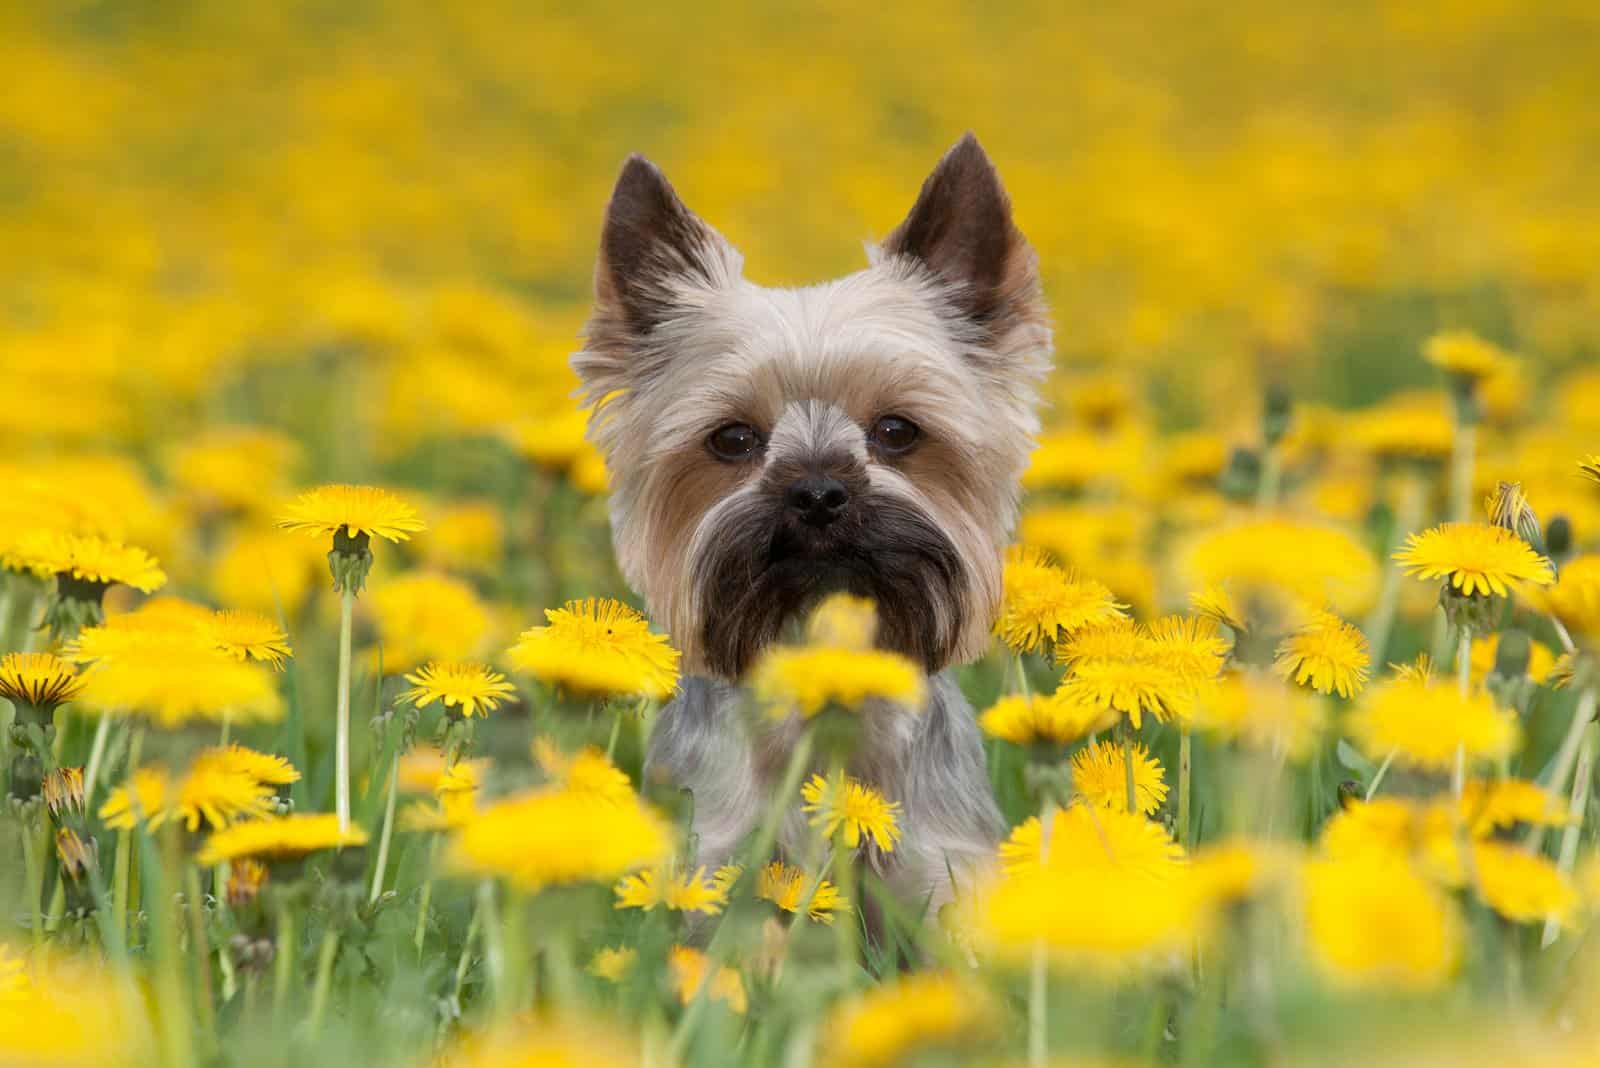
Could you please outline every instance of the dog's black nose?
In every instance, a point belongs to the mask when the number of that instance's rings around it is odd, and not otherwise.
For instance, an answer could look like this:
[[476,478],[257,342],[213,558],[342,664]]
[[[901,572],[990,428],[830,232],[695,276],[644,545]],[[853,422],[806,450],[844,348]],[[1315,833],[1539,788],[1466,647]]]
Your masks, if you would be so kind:
[[805,523],[819,527],[829,525],[842,514],[849,500],[849,494],[844,484],[835,478],[823,476],[807,476],[794,483],[787,492],[786,499],[788,507]]

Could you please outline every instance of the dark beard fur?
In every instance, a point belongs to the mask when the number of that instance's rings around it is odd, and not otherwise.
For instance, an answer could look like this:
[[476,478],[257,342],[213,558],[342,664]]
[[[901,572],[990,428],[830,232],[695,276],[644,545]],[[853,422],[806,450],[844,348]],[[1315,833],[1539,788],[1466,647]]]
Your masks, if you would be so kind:
[[877,646],[910,657],[931,673],[943,667],[952,656],[966,611],[964,570],[954,544],[924,515],[904,502],[879,495],[854,498],[849,513],[821,532],[789,519],[780,500],[761,493],[743,504],[715,545],[693,568],[704,603],[703,649],[708,668],[720,677],[739,679],[762,650],[777,640],[787,624],[803,619],[824,596],[841,591],[875,600],[879,615]]

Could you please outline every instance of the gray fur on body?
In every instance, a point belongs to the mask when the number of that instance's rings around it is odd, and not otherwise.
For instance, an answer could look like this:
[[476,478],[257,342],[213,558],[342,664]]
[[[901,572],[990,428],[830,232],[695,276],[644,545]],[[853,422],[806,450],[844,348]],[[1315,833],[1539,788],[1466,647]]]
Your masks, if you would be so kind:
[[[877,701],[862,707],[863,731],[849,772],[900,805],[901,840],[890,854],[864,847],[863,855],[900,900],[915,908],[925,901],[935,911],[953,896],[952,875],[964,884],[992,858],[1004,825],[990,789],[980,736],[971,707],[948,672],[930,678],[927,703],[918,713]],[[742,840],[762,821],[782,779],[802,725],[795,719],[769,725],[745,714],[738,690],[725,682],[690,676],[657,720],[648,747],[644,780],[689,790],[693,798],[694,863],[715,866],[731,861]],[[796,796],[778,834],[780,850],[794,863],[804,856],[808,830]]]

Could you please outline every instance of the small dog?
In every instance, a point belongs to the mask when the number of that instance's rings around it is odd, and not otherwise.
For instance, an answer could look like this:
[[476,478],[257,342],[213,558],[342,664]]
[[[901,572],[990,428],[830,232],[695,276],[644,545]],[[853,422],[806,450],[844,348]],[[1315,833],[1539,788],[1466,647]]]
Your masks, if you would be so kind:
[[[658,718],[647,752],[647,778],[690,790],[699,864],[723,863],[763,814],[799,730],[797,723],[754,726],[739,714],[736,684],[760,654],[831,592],[872,597],[879,613],[877,644],[922,664],[930,677],[928,706],[916,713],[886,706],[861,710],[866,726],[850,771],[902,805],[900,846],[868,859],[902,900],[939,906],[955,891],[950,880],[989,862],[1003,825],[992,795],[972,710],[945,669],[984,653],[1000,599],[1003,556],[1015,520],[1022,474],[1037,430],[1037,387],[1050,365],[1050,333],[1033,251],[1012,221],[1008,197],[988,156],[969,133],[937,164],[904,222],[870,253],[865,271],[802,289],[765,289],[742,279],[740,253],[684,205],[656,166],[636,155],[625,163],[606,212],[596,272],[594,312],[573,363],[612,482],[611,523],[621,570],[683,652],[686,674],[680,693]],[[805,823],[796,810],[779,839],[792,856],[804,840]]]

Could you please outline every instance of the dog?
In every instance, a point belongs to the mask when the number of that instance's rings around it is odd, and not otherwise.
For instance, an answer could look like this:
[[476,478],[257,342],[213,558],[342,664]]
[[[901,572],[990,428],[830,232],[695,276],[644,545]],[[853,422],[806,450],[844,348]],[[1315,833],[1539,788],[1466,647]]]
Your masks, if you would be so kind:
[[[696,865],[724,863],[764,814],[798,735],[798,723],[754,723],[741,714],[738,683],[761,654],[833,591],[870,597],[878,608],[877,645],[915,660],[930,676],[925,708],[868,707],[850,772],[901,805],[901,843],[890,853],[870,852],[866,859],[901,900],[939,907],[958,889],[951,883],[989,864],[1004,826],[990,788],[976,718],[947,670],[985,653],[1000,600],[1003,557],[1016,518],[1020,481],[1038,429],[1038,388],[1051,363],[1051,334],[1035,254],[1013,222],[1009,199],[989,157],[969,132],[937,163],[904,221],[868,253],[868,267],[844,278],[803,288],[762,288],[742,278],[740,253],[685,206],[658,168],[637,154],[626,161],[606,209],[596,270],[593,312],[572,362],[611,483],[610,520],[620,570],[682,651],[685,674],[678,696],[659,714],[648,743],[645,778],[690,792]],[[798,856],[807,830],[797,809],[783,823],[779,846]]]

